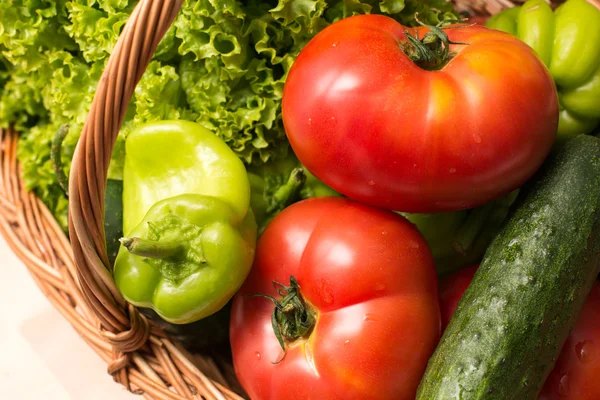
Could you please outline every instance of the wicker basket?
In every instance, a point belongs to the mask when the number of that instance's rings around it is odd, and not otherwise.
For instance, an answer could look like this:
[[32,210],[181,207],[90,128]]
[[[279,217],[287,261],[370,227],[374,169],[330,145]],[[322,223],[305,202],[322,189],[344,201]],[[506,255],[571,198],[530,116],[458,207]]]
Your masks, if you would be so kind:
[[[80,335],[108,365],[108,373],[129,390],[151,399],[241,399],[242,394],[230,364],[217,362],[209,356],[190,355],[176,342],[169,339],[163,331],[123,299],[113,282],[105,250],[105,237],[103,225],[105,183],[113,146],[135,87],[152,57],[153,53],[181,7],[183,0],[141,0],[134,10],[113,51],[101,79],[72,162],[69,190],[69,218],[70,243],[46,207],[32,194],[26,191],[21,181],[16,156],[17,134],[10,130],[1,132],[0,173],[0,231],[12,249],[25,264],[43,293],[71,324]],[[473,16],[490,15],[514,4],[507,0],[455,0],[456,9]]]

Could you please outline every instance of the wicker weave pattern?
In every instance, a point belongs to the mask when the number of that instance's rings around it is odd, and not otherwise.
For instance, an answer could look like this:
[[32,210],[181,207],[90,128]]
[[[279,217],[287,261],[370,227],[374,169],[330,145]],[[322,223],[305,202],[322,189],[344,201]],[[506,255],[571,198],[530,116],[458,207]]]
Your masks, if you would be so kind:
[[142,394],[149,399],[183,399],[187,398],[226,399],[242,399],[228,388],[229,384],[220,372],[213,360],[196,356],[192,357],[157,330],[153,331],[146,345],[139,350],[125,355],[115,352],[110,341],[113,335],[101,329],[100,320],[84,297],[77,279],[78,274],[69,242],[50,212],[40,200],[26,191],[21,181],[16,156],[17,134],[9,131],[0,132],[0,232],[14,253],[22,260],[29,270],[34,281],[48,299],[86,342],[108,365],[108,371],[132,392]]
[[[190,356],[122,298],[113,282],[105,251],[105,241],[103,225],[105,180],[113,146],[135,86],[141,77],[161,39],[177,14],[183,0],[141,0],[133,12],[116,45],[101,79],[89,114],[74,156],[69,184],[70,244],[48,210],[33,194],[27,193],[19,177],[19,169],[16,159],[17,134],[10,131],[0,132],[0,232],[30,271],[35,282],[52,303],[73,326],[80,335],[108,364],[108,372],[129,390],[153,399],[203,398],[208,399],[242,399],[230,387],[212,359]],[[457,9],[477,15],[489,15],[514,4],[507,0],[455,0]]]

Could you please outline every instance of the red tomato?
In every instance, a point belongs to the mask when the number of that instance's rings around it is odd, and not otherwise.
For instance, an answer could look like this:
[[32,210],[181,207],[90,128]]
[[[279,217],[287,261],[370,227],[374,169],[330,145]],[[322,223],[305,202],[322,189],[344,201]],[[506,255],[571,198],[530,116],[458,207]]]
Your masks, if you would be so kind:
[[[445,29],[451,41],[469,44],[449,46],[454,55],[441,70],[431,71],[420,68],[402,50],[407,31],[416,36],[415,29],[406,28],[389,17],[377,15],[362,15],[344,19],[328,27],[315,36],[302,50],[290,71],[285,84],[282,107],[284,125],[291,144],[300,161],[319,179],[341,193],[365,203],[405,212],[427,212],[450,211],[478,206],[518,188],[535,173],[547,155],[555,139],[558,122],[558,102],[555,87],[549,72],[530,47],[511,35],[479,26]],[[428,30],[420,28],[420,38]]]
[[471,282],[478,267],[478,265],[474,265],[460,270],[449,276],[440,283],[439,292],[439,297],[441,314],[442,328],[442,332],[445,330],[451,318],[454,313],[463,294]]
[[540,394],[539,400],[600,400],[600,283],[596,281],[591,292],[587,298],[576,324],[565,344],[554,368],[548,378]]
[[[596,281],[586,301],[575,325],[563,347],[556,364],[546,381],[539,396],[539,400],[595,400],[600,399],[600,340],[600,282]],[[458,271],[440,283],[440,301],[443,329],[445,329],[457,306],[460,299],[474,276],[477,266]]]
[[[299,202],[282,211],[268,226],[259,241],[254,266],[247,280],[233,302],[230,335],[235,371],[242,385],[252,399],[294,400],[311,399],[365,400],[370,399],[413,399],[427,362],[439,339],[440,319],[434,262],[427,244],[413,225],[399,215],[340,198],[319,198]],[[316,325],[307,335],[285,345],[287,352],[285,356],[276,338],[271,322],[274,306],[268,299],[246,295],[261,293],[281,298],[272,286],[274,281],[288,284],[292,276],[297,279],[303,301],[316,317]]]
[[474,16],[468,17],[467,23],[470,24],[474,24],[483,25],[487,22],[488,18],[487,16],[477,15],[478,16]]

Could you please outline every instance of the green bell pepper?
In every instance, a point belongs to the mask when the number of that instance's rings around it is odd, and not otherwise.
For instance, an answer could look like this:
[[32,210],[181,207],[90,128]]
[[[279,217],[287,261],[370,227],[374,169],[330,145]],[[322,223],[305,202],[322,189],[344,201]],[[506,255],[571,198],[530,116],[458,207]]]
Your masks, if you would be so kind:
[[314,197],[341,196],[340,194],[326,185],[311,174],[299,161],[294,154],[290,153],[286,158],[275,160],[259,166],[248,167],[248,173],[251,189],[251,198],[250,203],[259,227],[259,232],[262,232],[275,215],[294,202]]
[[543,0],[529,0],[521,6],[505,10],[487,20],[486,26],[515,35],[533,48],[551,72],[557,87],[560,106],[560,113],[557,139],[562,140],[580,134],[590,134],[600,121],[600,26],[600,10],[584,0],[568,0],[553,12],[549,5]]
[[426,240],[433,254],[438,275],[442,277],[456,270],[480,261],[490,243],[498,233],[509,212],[510,207],[514,202],[518,194],[518,190],[501,198],[476,208],[462,211],[428,214],[418,214],[400,213],[415,225]]
[[198,124],[184,121],[164,121],[143,126],[128,135],[125,142],[125,161],[123,187],[123,230],[127,238],[123,238],[114,269],[115,282],[125,299],[137,306],[151,308],[164,320],[177,324],[194,322],[215,313],[227,303],[243,283],[253,263],[257,231],[255,219],[250,207],[250,186],[244,165],[231,149],[219,138]]

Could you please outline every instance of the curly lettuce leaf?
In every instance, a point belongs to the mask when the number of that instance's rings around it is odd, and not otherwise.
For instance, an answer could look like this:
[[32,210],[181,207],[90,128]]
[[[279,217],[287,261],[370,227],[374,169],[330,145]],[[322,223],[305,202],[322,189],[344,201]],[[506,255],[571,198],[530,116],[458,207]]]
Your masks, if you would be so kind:
[[[114,47],[119,35],[127,20],[130,10],[122,11],[127,6],[127,2],[110,1],[102,1],[98,3],[106,9],[100,9],[87,4],[72,1],[67,3],[67,9],[69,14],[70,24],[65,25],[65,30],[76,42],[81,50],[83,57],[86,61],[91,62],[102,60],[108,57]],[[91,1],[89,3],[96,3]]]
[[183,57],[179,69],[188,103],[199,116],[197,121],[223,138],[247,164],[262,163],[286,154],[288,145],[281,120],[281,99],[286,76],[300,50],[316,33],[335,21],[352,15],[370,13],[386,13],[406,24],[415,25],[414,13],[419,12],[422,22],[437,23],[441,19],[453,16],[451,4],[443,0],[415,1],[387,0],[376,1],[348,0],[331,1],[319,0],[281,0],[274,2],[249,1],[244,4],[232,1],[214,0],[187,0],[175,22],[175,35],[181,42],[178,49]]
[[64,29],[65,16],[64,7],[65,0],[15,0],[0,2],[0,47],[2,55],[13,67],[15,71],[21,71],[28,73],[38,69],[45,64],[43,51],[56,49],[75,50],[77,46],[66,33]]
[[[436,24],[443,19],[455,19],[450,2],[440,0],[186,0],[181,11],[154,54],[154,58],[136,89],[114,150],[109,175],[117,179],[121,176],[124,154],[123,138],[137,125],[160,119],[184,119],[197,121],[220,136],[248,164],[259,164],[286,156],[288,147],[281,118],[281,98],[287,73],[301,49],[316,33],[337,20],[357,14],[384,13],[407,25],[416,25],[414,15],[418,12],[420,21]],[[67,201],[57,184],[49,157],[51,141],[60,124],[69,123],[71,128],[63,149],[63,162],[67,168],[91,103],[100,74],[137,0],[0,0],[0,128],[12,124],[22,133],[18,152],[26,185],[40,196],[65,228]]]

